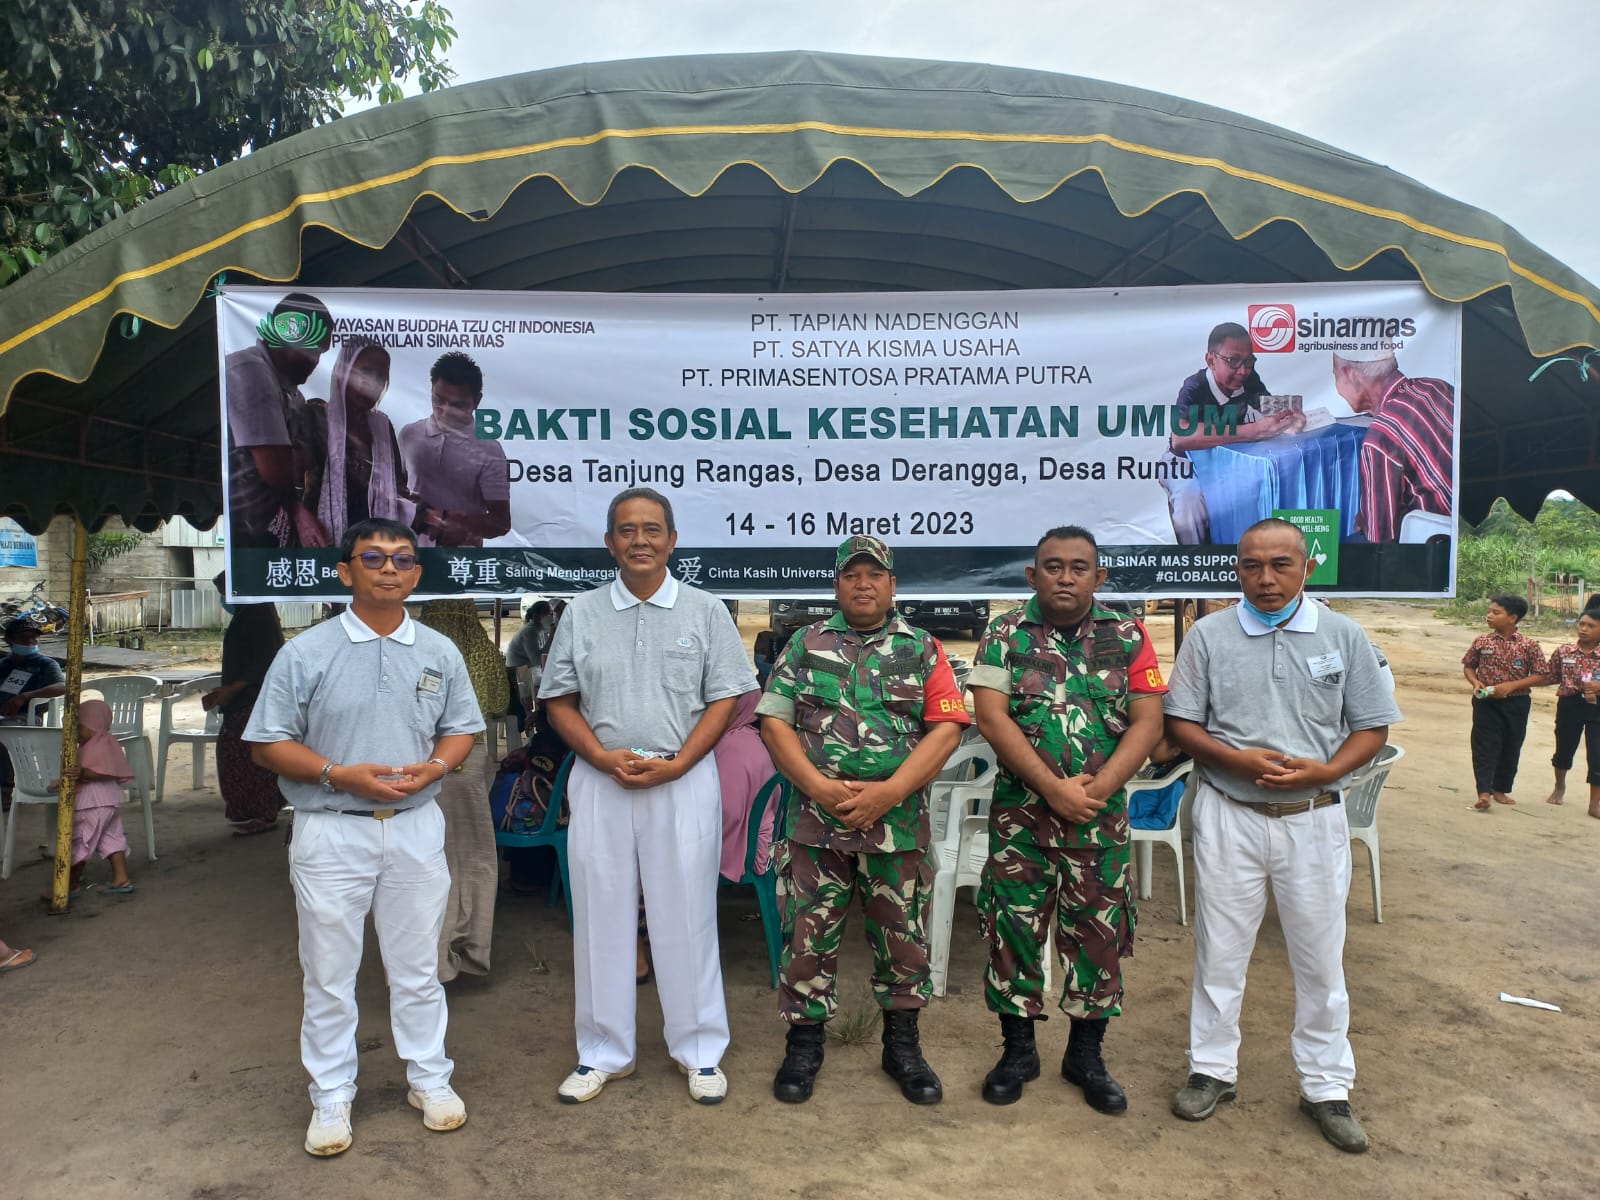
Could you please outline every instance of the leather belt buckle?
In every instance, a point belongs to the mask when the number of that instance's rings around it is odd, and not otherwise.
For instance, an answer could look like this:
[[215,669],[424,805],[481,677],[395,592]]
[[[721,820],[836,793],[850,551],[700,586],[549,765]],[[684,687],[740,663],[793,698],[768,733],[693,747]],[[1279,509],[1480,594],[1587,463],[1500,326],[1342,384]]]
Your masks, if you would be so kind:
[[1319,794],[1313,798],[1291,802],[1268,802],[1260,807],[1266,816],[1274,818],[1296,815],[1338,803],[1340,799],[1339,793],[1330,791]]
[[374,820],[383,821],[393,818],[399,810],[394,808],[381,808],[372,811],[370,815]]

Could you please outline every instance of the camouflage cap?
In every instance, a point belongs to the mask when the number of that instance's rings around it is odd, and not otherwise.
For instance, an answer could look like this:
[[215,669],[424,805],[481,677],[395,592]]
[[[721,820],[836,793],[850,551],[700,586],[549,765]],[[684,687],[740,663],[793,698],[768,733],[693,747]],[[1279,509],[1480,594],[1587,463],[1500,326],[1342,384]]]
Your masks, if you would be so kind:
[[847,539],[839,545],[836,554],[836,573],[841,572],[856,557],[865,556],[870,558],[892,572],[894,568],[894,558],[892,550],[881,540],[873,536],[857,535]]

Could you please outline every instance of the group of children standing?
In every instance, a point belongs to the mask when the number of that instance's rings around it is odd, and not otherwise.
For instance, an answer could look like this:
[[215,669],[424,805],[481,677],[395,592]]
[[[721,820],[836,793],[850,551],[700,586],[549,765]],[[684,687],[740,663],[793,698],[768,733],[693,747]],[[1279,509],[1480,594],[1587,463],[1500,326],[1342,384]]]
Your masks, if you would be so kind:
[[1546,802],[1564,804],[1566,779],[1580,741],[1585,743],[1589,792],[1588,816],[1600,819],[1600,595],[1591,595],[1576,623],[1576,641],[1562,645],[1547,659],[1537,643],[1519,630],[1520,621],[1527,611],[1526,600],[1509,594],[1492,598],[1486,617],[1490,632],[1476,638],[1463,658],[1464,675],[1473,689],[1471,747],[1478,811],[1489,812],[1494,804],[1515,804],[1511,795],[1531,708],[1531,688],[1554,684],[1558,696],[1555,721],[1554,788]]

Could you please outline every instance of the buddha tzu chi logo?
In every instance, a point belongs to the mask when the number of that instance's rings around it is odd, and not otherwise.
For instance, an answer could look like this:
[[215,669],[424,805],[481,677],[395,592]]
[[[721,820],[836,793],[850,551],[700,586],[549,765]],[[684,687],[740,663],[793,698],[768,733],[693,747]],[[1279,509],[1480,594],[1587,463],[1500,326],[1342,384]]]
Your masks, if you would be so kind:
[[265,344],[271,347],[311,348],[323,346],[330,332],[320,316],[290,310],[262,318],[257,327],[257,332]]
[[1274,353],[1291,352],[1295,349],[1296,319],[1294,306],[1286,304],[1253,304],[1248,307],[1248,328],[1256,353]]

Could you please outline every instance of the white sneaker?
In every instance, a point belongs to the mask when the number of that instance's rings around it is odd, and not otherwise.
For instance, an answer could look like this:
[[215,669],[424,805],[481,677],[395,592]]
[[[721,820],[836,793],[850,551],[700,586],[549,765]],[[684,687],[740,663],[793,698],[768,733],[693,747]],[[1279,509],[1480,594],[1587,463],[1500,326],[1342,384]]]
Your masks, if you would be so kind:
[[343,1101],[317,1105],[306,1135],[304,1146],[306,1152],[315,1156],[331,1156],[339,1154],[349,1149],[353,1140],[353,1128],[351,1118],[351,1102]]
[[422,1111],[424,1127],[434,1131],[450,1131],[466,1123],[467,1115],[464,1102],[448,1084],[424,1091],[409,1090],[407,1098],[410,1105]]
[[596,1097],[610,1080],[627,1077],[636,1069],[631,1065],[613,1072],[606,1072],[580,1065],[563,1081],[558,1090],[558,1098],[561,1103],[574,1104],[585,1102]]
[[719,1104],[726,1098],[728,1084],[727,1077],[720,1067],[701,1068],[693,1071],[679,1064],[679,1070],[687,1076],[690,1096],[697,1103],[709,1105]]

